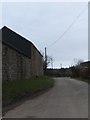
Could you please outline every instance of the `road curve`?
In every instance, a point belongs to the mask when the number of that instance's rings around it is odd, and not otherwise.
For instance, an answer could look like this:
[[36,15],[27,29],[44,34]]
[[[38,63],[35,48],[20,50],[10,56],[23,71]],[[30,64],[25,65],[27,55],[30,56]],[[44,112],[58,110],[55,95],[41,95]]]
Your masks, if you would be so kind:
[[76,80],[69,78],[54,78],[55,80],[55,86],[47,92],[45,93],[44,94],[32,99],[30,99],[26,101],[22,104],[19,106],[18,106],[12,110],[8,111],[5,115],[4,118],[88,118],[88,84],[81,81]]

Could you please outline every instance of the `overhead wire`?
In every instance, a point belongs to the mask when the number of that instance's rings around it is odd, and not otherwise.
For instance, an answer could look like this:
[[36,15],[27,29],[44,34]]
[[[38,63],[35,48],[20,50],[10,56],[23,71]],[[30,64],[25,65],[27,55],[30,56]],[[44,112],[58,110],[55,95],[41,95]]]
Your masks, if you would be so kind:
[[46,47],[48,48],[54,45],[55,44],[57,44],[55,43],[62,39],[65,35],[72,27],[76,22],[78,19],[82,14],[85,9],[86,9],[87,5],[82,9],[82,10],[76,17],[74,20],[68,27],[58,38],[59,39],[57,39],[51,44]]

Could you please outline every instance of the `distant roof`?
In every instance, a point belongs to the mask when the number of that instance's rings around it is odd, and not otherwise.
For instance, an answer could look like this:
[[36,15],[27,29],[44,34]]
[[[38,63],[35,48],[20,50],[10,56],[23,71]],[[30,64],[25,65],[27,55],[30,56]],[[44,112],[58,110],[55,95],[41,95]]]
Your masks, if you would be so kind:
[[[2,31],[2,42],[7,45],[15,49],[19,52],[23,54],[28,57],[31,57],[31,46],[32,44],[35,48],[36,50],[36,47],[29,41],[23,37],[13,31],[5,26],[1,29]],[[39,50],[38,52],[40,53]]]
[[79,65],[86,66],[90,66],[90,61],[85,61],[87,62],[83,62]]

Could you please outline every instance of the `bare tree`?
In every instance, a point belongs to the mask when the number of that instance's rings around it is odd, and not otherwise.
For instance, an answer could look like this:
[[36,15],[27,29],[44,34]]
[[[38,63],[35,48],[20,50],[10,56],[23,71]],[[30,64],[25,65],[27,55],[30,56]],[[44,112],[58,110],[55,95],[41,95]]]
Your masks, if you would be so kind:
[[46,56],[46,60],[44,57],[43,67],[45,71],[51,62],[51,66],[53,69],[53,58],[50,56]]
[[74,60],[74,66],[78,66],[84,61],[81,59],[76,59],[74,58],[73,62]]
[[81,58],[79,61],[78,59],[77,65],[80,65],[83,61]]

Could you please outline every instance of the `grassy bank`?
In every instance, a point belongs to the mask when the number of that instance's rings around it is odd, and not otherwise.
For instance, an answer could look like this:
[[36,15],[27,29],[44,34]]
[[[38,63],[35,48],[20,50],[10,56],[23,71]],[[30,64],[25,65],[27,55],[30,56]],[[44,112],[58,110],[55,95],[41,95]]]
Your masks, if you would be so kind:
[[4,82],[2,85],[2,96],[3,106],[10,104],[22,98],[27,96],[31,96],[39,92],[47,89],[52,87],[54,84],[54,80],[51,79],[51,78],[44,76],[42,77],[41,77],[25,80],[19,80]]
[[81,78],[79,77],[80,78],[75,78],[76,80],[80,80],[84,82],[86,82],[90,84],[90,79]]

